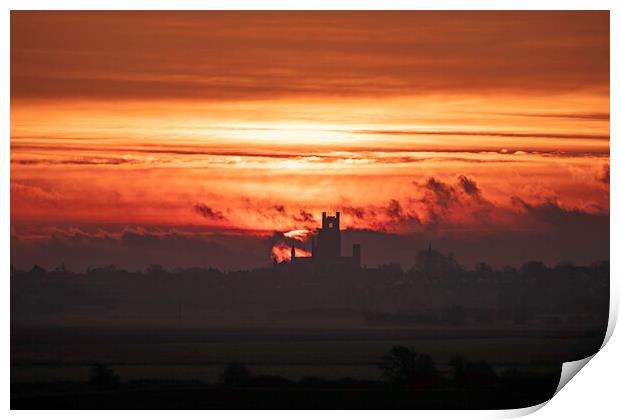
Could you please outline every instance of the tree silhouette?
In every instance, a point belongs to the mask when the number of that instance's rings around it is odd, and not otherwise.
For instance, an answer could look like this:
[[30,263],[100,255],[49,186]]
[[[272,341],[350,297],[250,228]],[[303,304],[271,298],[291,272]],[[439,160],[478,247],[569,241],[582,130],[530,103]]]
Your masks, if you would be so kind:
[[248,384],[251,378],[251,372],[244,364],[238,363],[229,363],[226,367],[224,371],[220,376],[219,382],[223,385],[227,387],[237,387],[244,386]]
[[466,374],[467,386],[488,387],[495,386],[498,382],[498,377],[488,362],[482,360],[482,361],[467,363],[465,372]]
[[464,357],[459,355],[454,355],[450,360],[448,364],[451,368],[453,380],[455,385],[460,387],[465,385],[466,381],[465,366],[466,365]]
[[498,377],[489,363],[483,360],[476,362],[466,362],[462,356],[453,356],[449,362],[452,371],[453,381],[456,386],[463,387],[484,387],[497,385]]
[[426,387],[438,385],[441,379],[439,371],[438,371],[432,358],[426,354],[419,354],[415,362],[415,375],[412,382],[417,386],[422,386]]
[[30,273],[35,274],[41,275],[47,273],[47,270],[37,264],[35,264],[32,268],[30,272]]
[[441,376],[435,365],[433,360],[429,355],[417,353],[414,348],[409,348],[402,346],[395,346],[384,356],[379,366],[383,371],[384,380],[391,384],[403,386],[423,386],[425,387],[438,385],[441,380]]
[[409,348],[402,346],[395,346],[384,356],[379,366],[383,371],[384,379],[388,382],[395,384],[411,384],[415,376],[416,361],[417,353],[414,348]]
[[98,363],[93,366],[91,370],[91,374],[89,382],[97,387],[97,388],[102,389],[112,388],[118,385],[119,381],[119,377],[111,368],[104,364]]

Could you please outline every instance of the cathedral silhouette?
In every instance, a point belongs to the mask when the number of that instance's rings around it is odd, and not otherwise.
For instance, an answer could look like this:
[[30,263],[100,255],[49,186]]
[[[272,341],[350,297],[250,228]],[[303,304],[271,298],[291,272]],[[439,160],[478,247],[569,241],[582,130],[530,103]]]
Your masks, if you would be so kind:
[[294,265],[342,265],[359,267],[361,264],[361,246],[353,243],[351,256],[345,256],[341,255],[340,212],[336,212],[336,216],[327,216],[327,212],[322,212],[322,227],[318,229],[318,233],[316,239],[312,238],[311,256],[296,256],[295,243],[293,242],[291,249],[291,257],[290,262]]

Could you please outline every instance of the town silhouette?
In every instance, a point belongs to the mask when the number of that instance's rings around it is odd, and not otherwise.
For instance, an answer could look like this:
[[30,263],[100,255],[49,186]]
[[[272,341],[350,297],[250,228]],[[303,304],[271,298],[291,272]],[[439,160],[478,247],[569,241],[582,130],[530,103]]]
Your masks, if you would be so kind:
[[[481,262],[473,270],[461,267],[453,255],[446,255],[428,243],[427,248],[411,252],[411,267],[405,269],[396,263],[367,268],[363,263],[363,244],[352,244],[351,255],[342,255],[340,213],[331,216],[324,212],[317,232],[302,241],[288,237],[289,258],[251,270],[225,272],[213,268],[169,269],[153,264],[144,271],[130,271],[110,266],[74,273],[62,264],[50,271],[36,265],[30,271],[11,269],[12,407],[141,408],[449,408],[512,408],[540,403],[553,396],[563,362],[589,356],[600,348],[607,324],[609,298],[609,262],[577,267],[567,263],[552,267],[533,261],[516,268],[495,269]],[[45,379],[27,379],[43,365],[55,373]],[[310,242],[309,252],[297,253]],[[175,350],[166,347],[175,342]]]

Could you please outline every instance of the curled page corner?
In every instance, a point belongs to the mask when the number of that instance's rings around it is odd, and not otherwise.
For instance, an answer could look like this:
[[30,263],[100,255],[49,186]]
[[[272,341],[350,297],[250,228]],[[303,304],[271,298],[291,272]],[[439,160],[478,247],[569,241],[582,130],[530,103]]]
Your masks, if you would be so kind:
[[568,362],[563,363],[562,367],[561,376],[556,390],[554,396],[582,369],[594,356],[594,354],[590,356],[579,360]]
[[617,317],[617,302],[611,302],[608,322],[606,334],[599,350],[590,356],[579,360],[568,362],[564,362],[562,366],[561,376],[556,390],[554,396],[589,362],[608,342],[615,328]]
[[493,414],[495,418],[500,418],[505,419],[522,417],[533,413],[539,410],[546,405],[549,401],[545,401],[536,405],[521,408],[504,410],[496,413],[498,415]]
[[[558,392],[581,370],[594,356],[594,354],[590,356],[579,360],[563,363],[560,379],[553,396],[557,395]],[[525,416],[533,413],[544,407],[553,397],[552,398],[539,404],[528,407],[506,410],[500,413],[496,418],[515,418]]]
[[611,286],[610,295],[612,296],[612,300],[610,302],[608,323],[606,332],[601,348],[605,346],[608,342],[614,332],[618,316],[618,303],[619,303],[617,298],[614,299],[614,296],[617,296],[613,289],[614,288],[613,283],[609,285]]
[[617,317],[617,305],[611,303],[609,313],[609,317],[606,334],[599,350],[590,356],[579,360],[568,362],[563,362],[562,367],[561,376],[556,390],[554,396],[589,362],[608,342],[615,328]]

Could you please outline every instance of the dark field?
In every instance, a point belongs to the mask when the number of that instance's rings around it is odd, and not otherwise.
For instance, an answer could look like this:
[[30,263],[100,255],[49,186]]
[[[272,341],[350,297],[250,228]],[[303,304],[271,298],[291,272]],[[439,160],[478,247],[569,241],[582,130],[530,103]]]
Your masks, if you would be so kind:
[[[13,329],[11,339],[12,408],[95,407],[122,408],[251,408],[399,408],[468,407],[489,408],[493,406],[512,407],[536,404],[551,397],[557,386],[562,362],[586,357],[599,349],[603,336],[549,332],[495,331],[382,329],[330,330],[135,330],[105,329],[95,330],[61,328],[57,329]],[[430,354],[442,379],[441,383],[411,389],[385,384],[379,364],[386,353],[396,345],[413,347],[419,354]],[[469,361],[487,361],[498,378],[497,382],[462,388],[451,384],[453,374],[450,359],[457,354]],[[241,363],[251,372],[252,380],[242,386],[226,387],[221,384],[221,377],[229,363]],[[97,363],[104,364],[113,370],[120,380],[112,387],[100,388],[89,383],[92,366]]]
[[299,379],[305,376],[315,376],[332,379],[347,377],[359,379],[377,379],[382,374],[377,365],[383,355],[394,345],[413,347],[420,353],[430,354],[439,367],[445,366],[453,355],[460,355],[469,360],[485,360],[500,369],[517,368],[539,371],[563,362],[586,357],[599,349],[602,337],[560,335],[542,331],[535,335],[525,336],[516,332],[502,336],[499,331],[449,331],[377,330],[324,331],[316,330],[116,330],[55,329],[22,329],[13,331],[11,346],[11,383],[59,380],[87,380],[90,367],[95,363],[104,363],[113,366],[122,379],[165,379],[215,381],[227,363],[238,362],[250,366],[255,373],[279,375],[291,379]]

